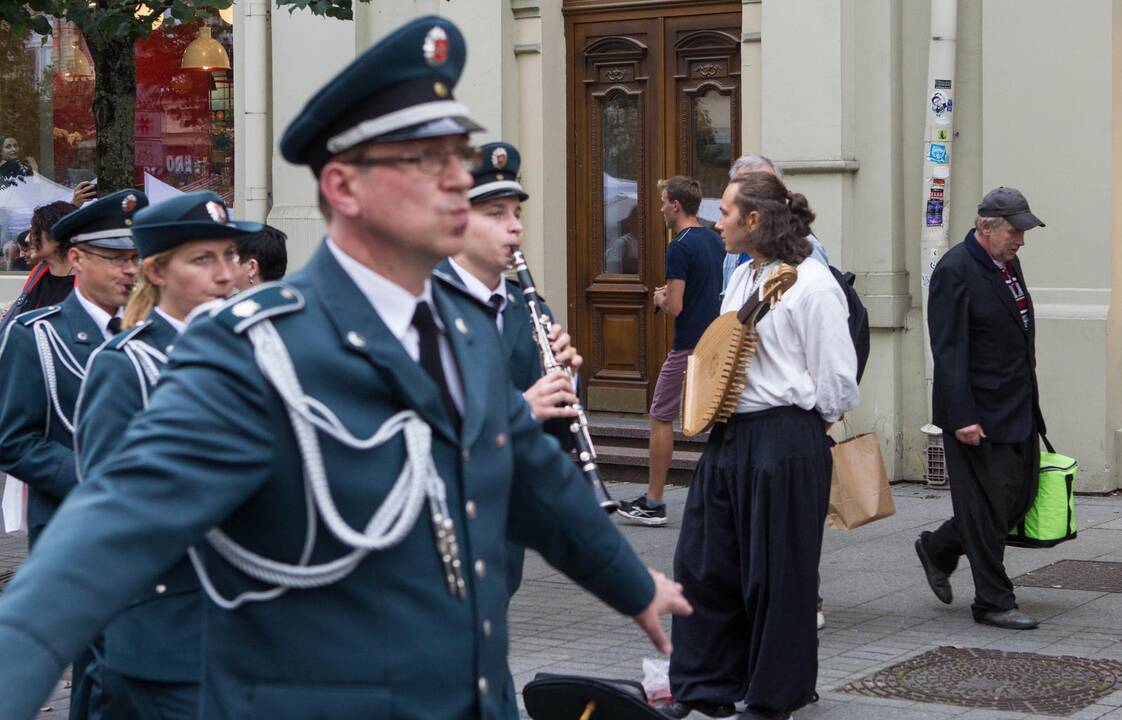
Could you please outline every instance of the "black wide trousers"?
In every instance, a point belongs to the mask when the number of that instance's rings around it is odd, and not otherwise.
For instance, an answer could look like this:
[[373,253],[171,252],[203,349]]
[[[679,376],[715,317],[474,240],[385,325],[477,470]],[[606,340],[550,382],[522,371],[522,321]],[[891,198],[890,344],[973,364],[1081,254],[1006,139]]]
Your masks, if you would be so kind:
[[965,445],[958,441],[952,432],[944,434],[944,449],[951,491],[953,516],[927,538],[927,549],[935,565],[945,572],[952,573],[963,553],[968,557],[975,587],[975,598],[971,609],[976,620],[989,611],[1002,611],[1017,607],[1012,584],[1004,568],[1005,541],[1010,528],[1019,523],[1035,500],[1039,477],[1039,440],[1035,428],[1029,438],[1019,443],[992,443],[984,440],[980,446]]
[[817,413],[785,406],[761,412],[733,415],[727,424],[715,426],[692,478],[674,560],[674,574],[695,610],[690,617],[674,616],[672,630],[674,648],[670,663],[671,690],[676,701],[730,703],[744,700],[751,708],[772,712],[791,712],[808,703],[814,694],[817,671],[817,636],[816,625],[817,573],[833,463],[822,421]]

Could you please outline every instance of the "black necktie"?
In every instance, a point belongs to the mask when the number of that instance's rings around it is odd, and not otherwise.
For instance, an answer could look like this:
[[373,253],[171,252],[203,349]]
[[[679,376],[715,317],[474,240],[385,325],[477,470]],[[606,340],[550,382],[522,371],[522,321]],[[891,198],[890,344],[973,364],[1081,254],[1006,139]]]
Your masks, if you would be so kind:
[[503,302],[503,297],[498,293],[496,293],[491,295],[489,299],[489,303],[493,309],[496,314],[497,314],[501,311]]
[[461,419],[449,390],[441,358],[439,343],[439,330],[434,320],[431,308],[427,302],[422,301],[417,304],[412,322],[419,335],[419,360],[422,367],[438,386],[447,414],[454,428],[459,432]]
[[116,316],[110,318],[107,324],[107,328],[111,335],[115,335],[121,332],[121,318]]

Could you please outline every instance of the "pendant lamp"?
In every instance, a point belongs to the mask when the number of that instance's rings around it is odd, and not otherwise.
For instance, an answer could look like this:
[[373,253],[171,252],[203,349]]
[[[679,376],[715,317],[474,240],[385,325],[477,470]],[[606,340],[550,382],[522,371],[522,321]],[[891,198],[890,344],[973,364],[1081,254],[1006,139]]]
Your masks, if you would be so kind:
[[212,37],[210,27],[205,25],[200,28],[198,37],[189,44],[185,50],[181,63],[181,68],[185,69],[211,71],[222,70],[227,70],[231,68],[229,57],[224,47]]

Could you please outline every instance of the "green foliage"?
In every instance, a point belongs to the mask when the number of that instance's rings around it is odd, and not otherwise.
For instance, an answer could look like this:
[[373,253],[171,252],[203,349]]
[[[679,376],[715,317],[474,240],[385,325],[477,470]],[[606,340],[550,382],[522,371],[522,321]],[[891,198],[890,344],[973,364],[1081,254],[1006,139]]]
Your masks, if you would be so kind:
[[[353,10],[351,0],[275,0],[278,8],[288,5],[290,13],[300,10],[307,10],[317,15],[346,20],[353,20]],[[371,0],[360,0],[366,2]]]
[[[50,17],[68,20],[76,24],[91,47],[104,42],[145,39],[151,35],[153,22],[167,9],[179,23],[190,23],[202,19],[217,10],[230,7],[232,0],[110,0],[30,0],[22,3],[0,1],[0,22],[6,23],[18,34],[28,29],[45,36],[51,33]],[[349,14],[350,0],[333,0],[341,4],[345,2]],[[319,4],[328,0],[312,0],[312,4]]]

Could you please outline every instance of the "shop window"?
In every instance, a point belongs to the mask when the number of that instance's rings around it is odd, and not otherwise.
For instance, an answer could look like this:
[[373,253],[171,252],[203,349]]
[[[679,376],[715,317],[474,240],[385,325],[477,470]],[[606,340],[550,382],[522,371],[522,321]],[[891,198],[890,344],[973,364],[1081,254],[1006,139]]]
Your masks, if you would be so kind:
[[[95,76],[93,61],[79,30],[70,23],[55,19],[51,36],[0,32],[0,248],[0,271],[26,271],[13,244],[27,225],[34,207],[60,199],[69,200],[79,182],[96,178],[96,129],[92,110]],[[204,23],[177,25],[168,17],[147,39],[135,42],[137,83],[135,117],[135,187],[146,189],[156,198],[178,191],[214,190],[232,206],[234,198],[233,70],[220,68],[224,60],[233,60],[233,27],[225,18],[215,14]],[[184,67],[204,60],[206,67]]]

